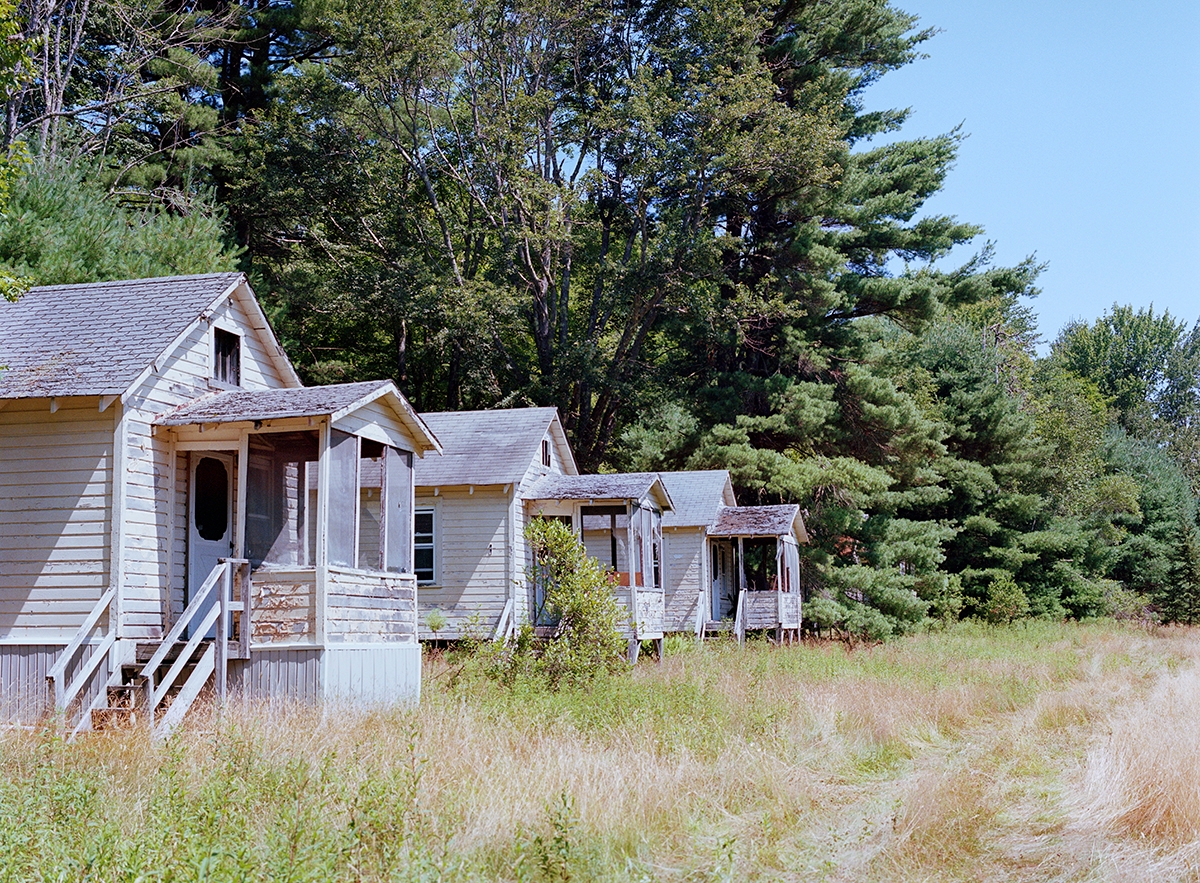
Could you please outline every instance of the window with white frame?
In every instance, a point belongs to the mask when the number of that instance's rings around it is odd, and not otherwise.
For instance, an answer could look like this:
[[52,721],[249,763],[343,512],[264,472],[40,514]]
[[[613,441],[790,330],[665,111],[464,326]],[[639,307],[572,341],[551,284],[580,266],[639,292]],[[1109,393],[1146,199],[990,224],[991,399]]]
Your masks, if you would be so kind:
[[435,557],[435,544],[436,528],[435,510],[431,508],[414,510],[414,570],[419,585],[432,585],[436,583]]

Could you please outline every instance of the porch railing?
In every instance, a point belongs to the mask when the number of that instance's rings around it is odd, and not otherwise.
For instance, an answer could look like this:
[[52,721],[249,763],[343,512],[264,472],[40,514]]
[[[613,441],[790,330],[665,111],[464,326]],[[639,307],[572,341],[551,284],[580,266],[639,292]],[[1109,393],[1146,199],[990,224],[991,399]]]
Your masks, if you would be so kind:
[[[247,559],[221,559],[209,574],[184,611],[136,675],[141,684],[141,706],[150,722],[188,665],[193,668],[162,718],[153,725],[156,737],[165,737],[178,725],[213,675],[217,700],[223,703],[227,690],[228,660],[250,658],[252,584]],[[55,706],[71,739],[91,728],[92,713],[108,706],[108,689],[126,683],[122,666],[136,659],[136,643],[117,641],[114,614],[115,588],[111,588],[99,600],[46,675]],[[68,675],[73,660],[107,611],[109,616],[107,634],[69,680]],[[108,676],[90,703],[81,703],[78,718],[71,713],[86,688],[107,660]],[[160,669],[192,625],[191,633],[161,679],[156,679]],[[208,641],[206,637],[211,629],[216,640]]]

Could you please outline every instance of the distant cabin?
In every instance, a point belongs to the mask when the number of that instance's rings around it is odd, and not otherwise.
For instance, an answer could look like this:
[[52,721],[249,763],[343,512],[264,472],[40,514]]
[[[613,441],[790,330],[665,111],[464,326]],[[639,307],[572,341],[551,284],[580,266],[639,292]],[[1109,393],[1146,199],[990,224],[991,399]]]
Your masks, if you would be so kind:
[[671,632],[695,631],[698,623],[721,619],[720,608],[712,606],[712,593],[708,591],[718,570],[710,551],[708,532],[722,508],[736,506],[736,499],[728,470],[660,472],[675,505],[672,511],[664,515],[663,526],[665,557],[665,612],[664,627]]
[[30,723],[56,710],[76,732],[109,718],[146,716],[168,732],[202,688],[266,699],[412,700],[419,696],[413,470],[424,454],[439,451],[438,440],[390,381],[304,388],[274,335],[244,275],[226,273],[32,289],[16,303],[0,302],[0,539],[0,721]]
[[[544,617],[544,598],[536,581],[529,578],[531,563],[524,530],[533,517],[554,518],[568,523],[592,555],[615,571],[617,597],[631,613],[626,634],[629,639],[662,639],[662,514],[671,509],[670,498],[657,474],[580,476],[556,408],[517,408],[479,411],[427,413],[421,416],[443,444],[443,456],[423,459],[416,467],[416,554],[422,638],[503,638],[523,622],[539,623]],[[436,633],[429,624],[435,609],[446,622]]]
[[[614,571],[614,592],[627,613],[622,633],[628,639],[631,662],[636,660],[641,641],[657,641],[660,657],[663,649],[665,600],[662,526],[664,514],[672,510],[674,503],[658,473],[629,473],[592,475],[547,475],[527,490],[523,498],[529,517],[559,519],[572,528],[590,555]],[[544,596],[536,580],[530,580],[526,590],[531,597],[534,625],[543,625]]]
[[707,595],[709,620],[703,628],[715,631],[730,620],[741,641],[748,630],[775,630],[779,638],[796,638],[802,623],[799,546],[809,541],[799,507],[791,505],[721,507],[708,531],[707,552],[710,565],[707,576],[710,582],[702,591]]
[[580,475],[555,408],[519,408],[476,411],[427,413],[421,416],[443,444],[443,455],[425,458],[416,465],[415,545],[420,633],[422,639],[505,638],[521,623],[544,624],[544,599],[532,571],[524,530],[532,518],[555,518],[569,525],[591,555],[614,572],[614,591],[629,615],[625,634],[631,643],[662,639],[667,632],[692,632],[700,636],[722,628],[796,630],[800,624],[798,545],[808,541],[797,506],[738,507],[727,470],[626,474]]
[[[481,637],[501,636],[531,617],[535,602],[526,581],[527,559],[524,529],[533,512],[526,502],[526,492],[547,475],[576,475],[578,471],[556,408],[515,408],[484,411],[432,412],[421,416],[442,443],[443,455],[427,457],[416,464],[415,554],[421,637],[457,639],[470,634]],[[429,615],[436,609],[446,618],[445,626],[434,633],[429,627]]]
[[727,470],[660,472],[676,506],[663,519],[666,562],[665,610],[664,628],[671,632],[693,631],[698,635],[733,628],[743,637],[747,630],[773,630],[793,637],[801,624],[799,569],[799,546],[808,542],[798,505],[761,506],[738,506]]

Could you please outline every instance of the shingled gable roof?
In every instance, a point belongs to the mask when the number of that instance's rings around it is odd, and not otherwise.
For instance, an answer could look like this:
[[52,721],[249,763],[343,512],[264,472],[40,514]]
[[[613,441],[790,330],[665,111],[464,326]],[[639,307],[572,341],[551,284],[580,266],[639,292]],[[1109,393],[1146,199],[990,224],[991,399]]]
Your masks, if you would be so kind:
[[401,421],[412,433],[420,451],[442,451],[438,439],[391,381],[369,381],[356,383],[286,389],[225,391],[204,396],[163,414],[154,421],[156,425],[165,426],[251,422],[310,416],[331,416],[335,421],[383,397],[389,401]]
[[540,455],[540,444],[548,429],[556,439],[558,452],[568,474],[578,472],[573,457],[558,419],[557,409],[551,407],[424,413],[422,417],[443,444],[443,455],[421,461],[415,468],[415,484],[422,487],[466,485],[516,484],[522,481]]
[[674,505],[674,509],[663,516],[663,528],[688,527],[707,527],[712,523],[716,514],[722,507],[736,504],[728,470],[702,470],[696,471],[659,472]]
[[745,537],[778,537],[795,533],[801,542],[807,542],[808,537],[801,518],[798,504],[785,505],[722,507],[709,530],[709,536],[722,537],[740,536]]
[[[8,368],[0,372],[0,398],[32,398],[37,397],[124,394],[208,312],[247,281],[242,273],[208,274],[32,288],[14,304],[0,299],[0,364]],[[277,345],[252,294],[242,301],[277,351]],[[299,385],[293,369],[280,352],[278,363],[287,383]]]
[[665,512],[675,508],[671,497],[658,473],[627,473],[623,474],[582,475],[547,475],[537,481],[521,496],[526,500],[641,500],[651,496],[657,500]]

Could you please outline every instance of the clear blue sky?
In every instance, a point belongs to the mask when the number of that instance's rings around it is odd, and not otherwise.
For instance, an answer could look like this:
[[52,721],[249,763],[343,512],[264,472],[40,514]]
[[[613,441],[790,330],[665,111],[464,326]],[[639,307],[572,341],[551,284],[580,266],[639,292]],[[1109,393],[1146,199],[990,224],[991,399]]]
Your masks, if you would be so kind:
[[[893,0],[893,5],[919,16],[921,25],[942,29],[923,46],[928,57],[883,77],[866,95],[867,108],[910,107],[914,113],[898,137],[943,134],[961,123],[967,135],[945,189],[926,204],[926,214],[949,214],[984,227],[1001,263],[1012,264],[1031,254],[1049,265],[1041,278],[1042,295],[1033,302],[1043,339],[1050,342],[1071,318],[1096,319],[1114,302],[1165,309],[1190,324],[1200,318],[1200,18],[1200,0],[1043,0]],[[969,257],[974,247],[954,251],[953,264]]]

